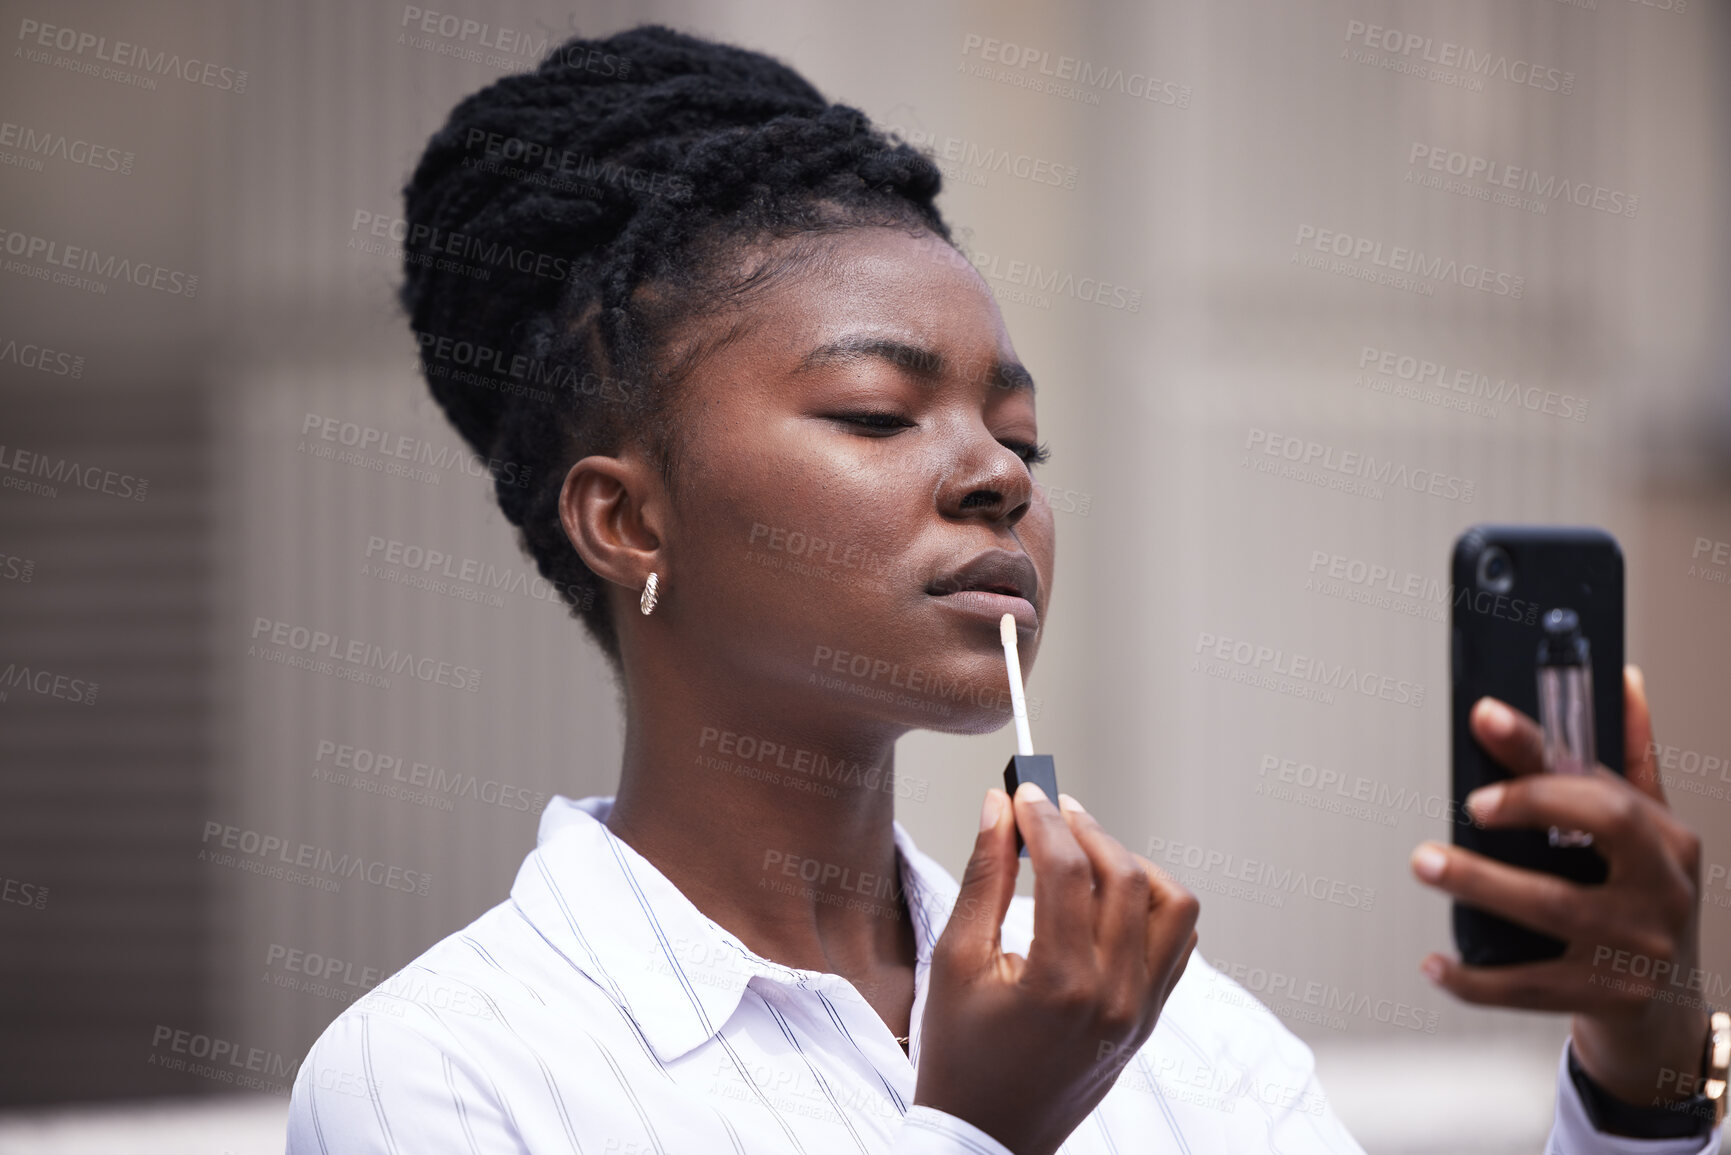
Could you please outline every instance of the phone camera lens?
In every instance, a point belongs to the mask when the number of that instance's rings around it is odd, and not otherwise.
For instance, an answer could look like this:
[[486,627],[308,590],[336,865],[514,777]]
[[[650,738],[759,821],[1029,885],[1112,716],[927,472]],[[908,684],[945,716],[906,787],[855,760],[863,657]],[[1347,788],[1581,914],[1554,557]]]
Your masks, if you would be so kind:
[[1508,593],[1514,582],[1514,566],[1508,553],[1500,546],[1488,546],[1480,555],[1477,564],[1477,581],[1481,589],[1498,595]]

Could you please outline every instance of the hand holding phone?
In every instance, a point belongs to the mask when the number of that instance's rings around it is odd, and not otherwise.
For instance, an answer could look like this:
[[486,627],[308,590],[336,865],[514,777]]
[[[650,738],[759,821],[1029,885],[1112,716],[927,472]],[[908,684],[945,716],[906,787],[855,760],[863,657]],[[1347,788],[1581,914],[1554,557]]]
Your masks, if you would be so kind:
[[[1623,563],[1615,540],[1599,530],[1477,526],[1455,542],[1453,624],[1455,846],[1425,843],[1412,856],[1418,878],[1454,897],[1454,933],[1461,961],[1433,952],[1421,965],[1432,981],[1466,1003],[1571,1014],[1570,1052],[1596,1088],[1626,1104],[1677,1104],[1690,1093],[1678,1074],[1698,1069],[1707,1021],[1700,966],[1701,839],[1672,813],[1659,778],[1645,686],[1636,668],[1623,666]],[[1675,1135],[1676,1118],[1661,1110],[1628,1134]]]
[[1677,1077],[1699,1069],[1708,1014],[1703,987],[1713,976],[1699,967],[1702,842],[1668,807],[1660,780],[1643,682],[1633,666],[1620,681],[1626,701],[1626,743],[1621,751],[1628,775],[1613,773],[1602,762],[1586,775],[1546,773],[1543,732],[1531,718],[1490,697],[1477,701],[1470,712],[1471,736],[1494,762],[1512,772],[1512,777],[1474,792],[1472,813],[1488,832],[1525,831],[1543,843],[1548,824],[1589,831],[1608,868],[1605,881],[1589,886],[1459,848],[1427,842],[1414,854],[1413,869],[1423,882],[1453,896],[1461,907],[1494,915],[1567,944],[1562,957],[1508,964],[1469,965],[1434,951],[1423,963],[1434,983],[1467,1003],[1571,1014],[1571,1049],[1596,1085],[1631,1104],[1687,1099],[1694,1079]]

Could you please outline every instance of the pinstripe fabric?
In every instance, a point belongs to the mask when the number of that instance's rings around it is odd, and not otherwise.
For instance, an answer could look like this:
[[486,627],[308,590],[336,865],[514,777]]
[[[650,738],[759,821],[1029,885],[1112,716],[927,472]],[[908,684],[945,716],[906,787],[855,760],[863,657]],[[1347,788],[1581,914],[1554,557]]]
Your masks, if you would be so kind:
[[[913,1037],[907,1055],[850,982],[836,975],[787,967],[760,957],[696,908],[669,880],[604,826],[612,798],[553,799],[507,900],[433,947],[338,1016],[309,1051],[293,1086],[287,1148],[290,1155],[502,1155],[507,1152],[575,1152],[584,1155],[839,1155],[1010,1155],[1004,1146],[966,1121],[912,1103],[931,953],[956,898],[957,882],[895,825],[902,883],[917,931]],[[1062,1155],[1363,1154],[1332,1111],[1316,1077],[1310,1050],[1265,1007],[1197,954],[1172,994],[1153,1033],[1094,1112],[1062,1145]],[[1004,949],[1025,953],[1032,936],[1032,899],[1018,896],[1002,927]],[[1576,1147],[1572,1153],[1679,1155],[1690,1147]]]

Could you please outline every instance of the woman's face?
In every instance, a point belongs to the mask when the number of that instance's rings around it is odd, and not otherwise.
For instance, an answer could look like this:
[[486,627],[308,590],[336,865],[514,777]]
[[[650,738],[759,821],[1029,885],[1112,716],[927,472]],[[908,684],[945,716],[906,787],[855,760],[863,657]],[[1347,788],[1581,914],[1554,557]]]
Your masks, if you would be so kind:
[[1032,383],[1017,360],[996,305],[976,269],[939,237],[863,227],[830,237],[826,258],[777,284],[740,315],[709,320],[723,329],[744,320],[738,336],[712,351],[687,378],[678,407],[685,431],[677,498],[670,504],[665,606],[678,605],[681,652],[730,684],[760,688],[791,710],[870,719],[896,727],[971,733],[994,730],[1011,719],[999,619],[1014,613],[1024,670],[1036,654],[1053,579],[1054,531],[1051,509],[1025,461],[1038,444]]

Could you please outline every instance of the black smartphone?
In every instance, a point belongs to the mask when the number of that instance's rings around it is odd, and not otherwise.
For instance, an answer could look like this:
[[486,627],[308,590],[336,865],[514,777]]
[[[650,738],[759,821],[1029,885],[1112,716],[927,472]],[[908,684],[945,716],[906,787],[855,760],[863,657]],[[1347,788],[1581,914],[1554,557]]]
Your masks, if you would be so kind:
[[[1533,828],[1483,828],[1475,824],[1463,805],[1467,795],[1482,785],[1513,777],[1472,738],[1467,721],[1473,704],[1484,696],[1496,697],[1535,720],[1539,719],[1538,663],[1545,616],[1554,609],[1573,610],[1590,659],[1593,735],[1598,761],[1618,774],[1624,773],[1624,568],[1621,550],[1613,536],[1595,528],[1480,525],[1467,530],[1455,542],[1451,567],[1451,642],[1452,828],[1454,844],[1523,868],[1548,872],[1587,885],[1603,883],[1608,873],[1604,858],[1590,845],[1557,844],[1552,830]],[[1562,940],[1456,900],[1452,913],[1453,935],[1463,963],[1480,967],[1558,958],[1567,947]]]

